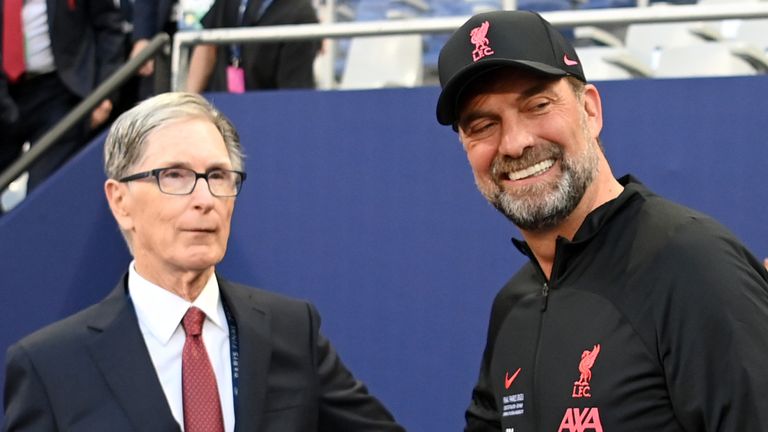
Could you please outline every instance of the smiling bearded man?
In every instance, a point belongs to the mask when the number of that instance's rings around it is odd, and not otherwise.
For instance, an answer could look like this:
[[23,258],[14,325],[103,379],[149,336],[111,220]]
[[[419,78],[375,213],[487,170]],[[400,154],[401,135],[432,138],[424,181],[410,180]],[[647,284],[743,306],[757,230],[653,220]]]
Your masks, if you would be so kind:
[[768,430],[768,411],[762,408],[768,397],[768,287],[768,272],[730,232],[707,216],[658,197],[630,175],[615,179],[599,140],[603,123],[601,98],[596,86],[587,82],[575,49],[542,17],[529,11],[499,11],[475,15],[453,34],[440,53],[439,72],[442,89],[437,106],[437,121],[456,130],[481,193],[519,228],[523,238],[513,243],[529,260],[498,293],[493,304],[480,373],[467,410],[465,431],[637,431],[680,432]]

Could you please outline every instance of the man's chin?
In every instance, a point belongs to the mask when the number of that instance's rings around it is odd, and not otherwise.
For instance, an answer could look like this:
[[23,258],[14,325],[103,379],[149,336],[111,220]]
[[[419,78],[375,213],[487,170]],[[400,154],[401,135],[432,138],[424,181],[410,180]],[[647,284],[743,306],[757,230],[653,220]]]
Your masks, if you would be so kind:
[[553,198],[549,199],[543,199],[542,195],[534,196],[527,196],[518,198],[507,194],[500,194],[490,203],[509,220],[521,230],[534,232],[545,231],[555,227],[565,219],[569,215],[572,210],[561,205],[551,206],[552,201],[559,201]]
[[189,251],[190,253],[184,256],[179,265],[186,270],[191,271],[205,271],[213,267],[223,259],[223,254],[221,253],[209,251],[194,253],[194,251]]

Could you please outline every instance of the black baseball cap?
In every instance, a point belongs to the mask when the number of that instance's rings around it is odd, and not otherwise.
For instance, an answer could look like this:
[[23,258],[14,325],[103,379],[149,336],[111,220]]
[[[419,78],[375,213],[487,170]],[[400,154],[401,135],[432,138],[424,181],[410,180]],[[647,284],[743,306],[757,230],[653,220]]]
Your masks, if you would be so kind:
[[437,105],[437,119],[440,124],[451,125],[457,121],[457,106],[459,97],[466,86],[477,77],[488,70],[504,66],[517,66],[538,73],[555,77],[572,76],[586,83],[586,81],[580,61],[573,46],[548,22],[535,12],[517,11],[496,11],[483,13],[473,16],[455,32],[441,50],[438,63],[439,78],[442,88]]

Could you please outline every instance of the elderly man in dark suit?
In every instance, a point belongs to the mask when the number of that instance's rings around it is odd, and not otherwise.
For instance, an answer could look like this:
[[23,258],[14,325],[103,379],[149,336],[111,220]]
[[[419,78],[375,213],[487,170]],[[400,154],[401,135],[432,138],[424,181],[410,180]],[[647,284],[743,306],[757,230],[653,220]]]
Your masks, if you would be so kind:
[[[20,155],[23,144],[27,141],[33,142],[50,129],[101,83],[120,67],[124,57],[121,13],[113,0],[0,0],[0,30],[3,40],[0,56],[0,122],[3,132],[0,138],[0,171],[4,170]],[[111,100],[105,100],[82,125],[71,130],[31,169],[28,188],[32,188],[44,179],[85,143],[88,131],[102,124],[109,116],[112,106]]]
[[104,301],[28,336],[8,349],[5,394],[5,431],[167,431],[204,432],[229,431],[301,432],[310,431],[403,431],[388,412],[345,367],[327,339],[319,332],[320,318],[312,304],[227,281],[215,272],[215,266],[224,257],[236,198],[246,177],[238,136],[231,123],[200,96],[187,93],[168,93],[150,98],[117,118],[105,143],[106,197],[134,258],[126,274]]

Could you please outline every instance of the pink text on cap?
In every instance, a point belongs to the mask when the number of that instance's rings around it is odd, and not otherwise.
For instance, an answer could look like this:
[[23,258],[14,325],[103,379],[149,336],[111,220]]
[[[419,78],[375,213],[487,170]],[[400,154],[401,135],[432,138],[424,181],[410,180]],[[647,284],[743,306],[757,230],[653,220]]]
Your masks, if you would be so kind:
[[476,46],[472,53],[473,61],[476,62],[486,56],[494,54],[494,52],[489,45],[489,40],[486,38],[490,25],[488,21],[484,21],[481,25],[475,28],[470,31],[470,40]]

